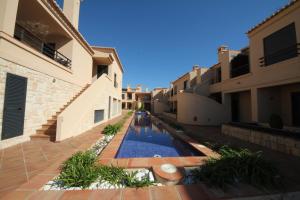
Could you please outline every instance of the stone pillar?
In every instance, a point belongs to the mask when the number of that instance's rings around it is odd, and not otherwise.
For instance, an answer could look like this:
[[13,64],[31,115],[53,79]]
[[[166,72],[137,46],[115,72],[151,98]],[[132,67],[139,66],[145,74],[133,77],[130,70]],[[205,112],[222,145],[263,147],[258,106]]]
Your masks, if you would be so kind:
[[257,88],[251,88],[251,119],[253,122],[257,122],[258,120],[258,94],[257,96],[258,91]]
[[13,37],[14,35],[15,26],[19,0],[0,0],[0,31],[2,31]]

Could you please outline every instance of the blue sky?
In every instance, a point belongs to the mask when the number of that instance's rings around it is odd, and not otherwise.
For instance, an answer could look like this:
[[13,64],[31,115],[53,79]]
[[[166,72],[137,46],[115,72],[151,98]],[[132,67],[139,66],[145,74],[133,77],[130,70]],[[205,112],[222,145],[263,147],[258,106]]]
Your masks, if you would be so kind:
[[[123,88],[129,84],[133,87],[139,83],[148,88],[161,87],[168,87],[170,82],[190,70],[194,64],[209,67],[217,62],[217,47],[223,44],[227,45],[232,49],[240,49],[248,45],[248,40],[245,33],[253,26],[260,22],[279,8],[288,3],[288,0],[185,0],[84,0],[81,5],[80,15],[79,30],[88,42],[92,45],[116,47],[122,63],[125,70],[123,80]],[[62,0],[58,0],[58,4],[62,5]]]

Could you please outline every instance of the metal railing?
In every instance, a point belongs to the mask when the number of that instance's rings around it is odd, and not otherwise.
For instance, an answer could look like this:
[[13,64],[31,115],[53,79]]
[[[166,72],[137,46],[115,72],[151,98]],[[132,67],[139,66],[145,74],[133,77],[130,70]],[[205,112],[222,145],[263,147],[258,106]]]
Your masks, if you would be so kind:
[[284,48],[274,53],[267,55],[266,55],[263,57],[259,58],[259,62],[261,67],[263,67],[283,61],[291,58],[296,57],[299,55],[300,55],[300,43],[296,43],[296,44],[286,48]]
[[41,53],[52,59],[68,68],[71,68],[71,60],[59,52],[48,45],[43,41],[37,37],[29,31],[20,25],[18,24],[16,24],[15,28],[14,37],[20,41],[24,43],[25,43]]
[[242,65],[233,67],[231,65],[231,73],[230,71],[231,78],[237,77],[248,73],[250,72],[249,65],[250,64],[246,64]]

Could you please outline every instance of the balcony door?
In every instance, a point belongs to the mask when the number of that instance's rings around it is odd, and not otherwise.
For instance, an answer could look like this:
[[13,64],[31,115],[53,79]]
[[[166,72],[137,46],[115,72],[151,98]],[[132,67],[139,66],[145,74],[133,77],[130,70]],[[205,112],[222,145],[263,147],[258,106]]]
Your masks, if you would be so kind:
[[23,134],[24,124],[25,109],[26,97],[27,82],[27,78],[15,75],[8,73],[6,80],[5,92],[4,103],[3,122],[2,127],[2,135],[1,140],[12,138]]
[[293,126],[295,126],[300,127],[300,92],[296,92],[291,94],[292,104],[292,114]]
[[107,74],[108,76],[108,66],[106,65],[98,65],[97,68],[97,79],[103,74]]

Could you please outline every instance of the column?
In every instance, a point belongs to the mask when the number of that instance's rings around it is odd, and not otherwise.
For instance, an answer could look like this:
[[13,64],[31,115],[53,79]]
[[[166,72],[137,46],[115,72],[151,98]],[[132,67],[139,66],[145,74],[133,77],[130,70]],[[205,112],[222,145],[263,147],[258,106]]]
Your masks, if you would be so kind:
[[251,88],[251,119],[253,122],[257,122],[258,120],[258,94],[257,96],[258,92],[257,88]]
[[1,0],[0,3],[0,31],[2,31],[13,37],[14,36],[14,32],[18,7],[19,0]]

